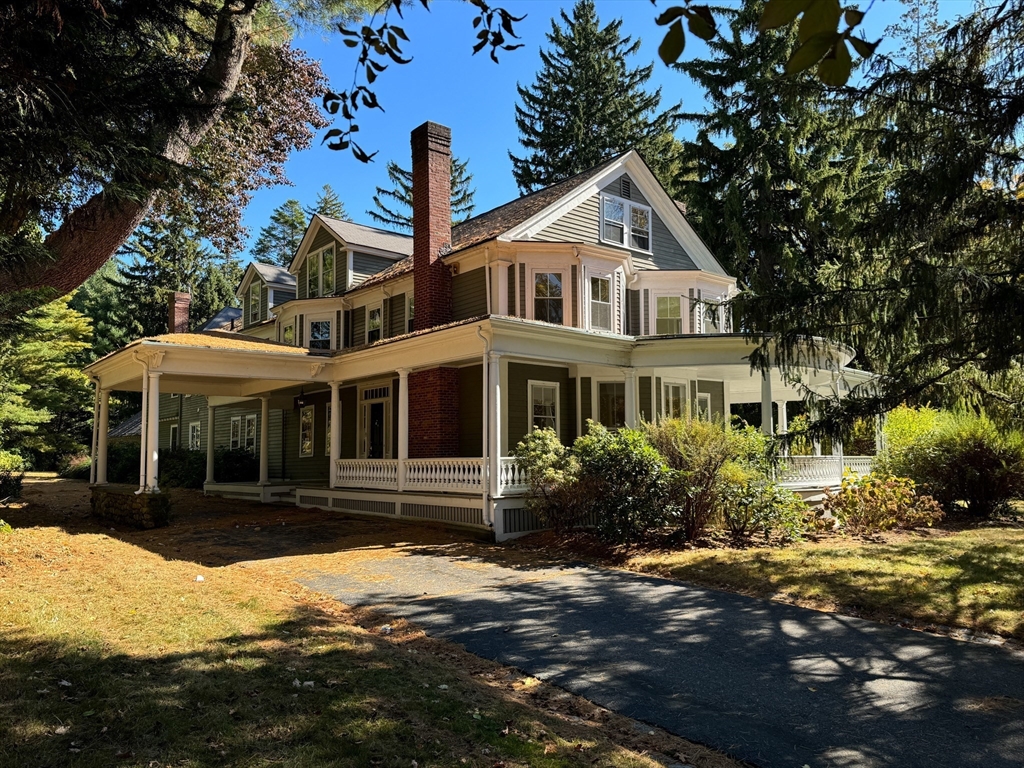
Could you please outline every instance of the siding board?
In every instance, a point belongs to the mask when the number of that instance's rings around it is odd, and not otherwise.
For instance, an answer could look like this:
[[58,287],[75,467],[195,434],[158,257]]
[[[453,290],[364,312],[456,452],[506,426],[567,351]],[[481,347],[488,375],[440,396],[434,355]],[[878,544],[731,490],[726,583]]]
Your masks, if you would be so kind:
[[470,271],[456,275],[452,282],[452,300],[453,320],[458,321],[480,316],[487,314],[486,278],[486,269],[481,267]]
[[391,297],[390,302],[389,316],[390,322],[390,331],[389,336],[396,336],[404,334],[407,332],[405,313],[406,305],[406,294],[402,293],[395,296]]
[[584,433],[587,429],[586,424],[587,420],[593,418],[592,407],[592,381],[590,377],[581,377],[580,382],[580,402],[581,422]]
[[720,381],[697,380],[697,392],[710,394],[710,402],[711,412],[713,416],[720,417],[724,415],[724,384]]
[[559,408],[560,440],[565,444],[571,444],[575,431],[575,413],[569,389],[574,389],[575,385],[570,379],[568,369],[559,367],[516,363],[509,362],[508,371],[508,444],[511,450],[527,433],[531,423],[528,381],[532,380],[555,382],[559,383]]
[[459,456],[464,457],[483,457],[483,392],[482,365],[459,368]]
[[359,346],[366,343],[366,321],[367,311],[365,306],[357,307],[352,310],[352,346]]
[[373,275],[392,265],[394,260],[378,256],[357,252],[353,252],[353,262],[351,280],[352,288],[360,284]]
[[654,416],[652,406],[651,388],[652,380],[650,376],[641,376],[639,379],[639,396],[638,400],[641,419],[647,421],[654,421]]

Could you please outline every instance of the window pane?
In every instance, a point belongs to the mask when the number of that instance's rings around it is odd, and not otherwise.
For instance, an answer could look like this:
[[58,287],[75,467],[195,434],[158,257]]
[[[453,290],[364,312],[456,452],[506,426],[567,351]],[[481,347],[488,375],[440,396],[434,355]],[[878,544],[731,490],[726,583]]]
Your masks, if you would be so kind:
[[240,443],[241,424],[240,417],[233,417],[230,424],[230,447],[235,448],[239,447]]
[[334,251],[332,246],[324,251],[322,257],[322,278],[323,292],[325,295],[332,292],[334,284]]
[[367,341],[370,343],[380,340],[381,336],[382,314],[382,310],[380,307],[369,310],[367,322]]
[[283,342],[290,345],[294,344],[294,324],[290,324],[284,327],[282,336]]
[[650,213],[645,209],[631,206],[630,210],[631,226],[631,243],[633,247],[645,250],[649,250],[650,244]]
[[623,202],[610,198],[604,198],[604,218],[606,222],[614,222],[625,223],[625,208]]
[[684,414],[684,389],[682,385],[674,384],[666,384],[664,388],[664,399],[665,401],[664,414],[667,418],[682,418]]
[[331,321],[314,321],[310,323],[309,346],[310,349],[328,350],[331,349]]
[[591,277],[590,281],[591,289],[591,327],[600,330],[611,330],[612,324],[611,316],[610,285],[610,278],[600,277]]
[[300,413],[300,456],[313,456],[313,424],[314,410],[311,405],[302,409]]
[[319,296],[319,259],[316,257],[312,257],[307,260],[308,266],[308,297],[314,298]]
[[546,428],[557,429],[557,388],[549,385],[533,385],[531,389],[532,411],[532,427],[539,429]]
[[599,407],[600,423],[609,428],[617,428],[625,426],[625,383],[604,382],[599,384]]
[[561,273],[536,273],[535,278],[535,302],[534,319],[556,324],[562,324],[563,320],[562,287]]
[[261,308],[260,291],[260,287],[258,282],[250,287],[250,322],[257,322],[260,317]]
[[681,313],[681,299],[677,296],[658,296],[656,302],[656,334],[680,334],[682,330]]

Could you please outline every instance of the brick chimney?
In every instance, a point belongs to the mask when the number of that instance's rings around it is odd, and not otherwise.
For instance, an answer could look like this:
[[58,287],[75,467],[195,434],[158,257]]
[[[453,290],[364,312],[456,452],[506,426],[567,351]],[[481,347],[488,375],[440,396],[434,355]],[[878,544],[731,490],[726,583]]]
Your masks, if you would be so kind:
[[412,162],[414,294],[415,307],[414,329],[419,330],[448,323],[452,318],[452,298],[451,273],[441,259],[451,249],[451,132],[449,128],[432,122],[425,122],[411,133]]
[[173,292],[168,296],[169,314],[168,333],[187,333],[189,330],[189,311],[191,300],[191,294],[186,292]]

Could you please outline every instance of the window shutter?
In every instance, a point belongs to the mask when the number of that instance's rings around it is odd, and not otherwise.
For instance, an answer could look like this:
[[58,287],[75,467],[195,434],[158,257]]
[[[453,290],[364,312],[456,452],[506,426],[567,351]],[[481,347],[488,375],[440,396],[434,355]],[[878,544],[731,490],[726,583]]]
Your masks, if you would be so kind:
[[335,332],[335,349],[341,349],[341,339],[342,313],[341,309],[336,311]]
[[572,315],[571,325],[574,327],[580,327],[579,316],[578,277],[578,267],[575,265],[571,265],[571,293]]
[[526,265],[521,263],[519,266],[519,281],[520,303],[520,317],[527,317],[526,308]]
[[298,315],[296,334],[298,339],[298,346],[301,347],[305,346],[304,339],[304,314]]
[[382,301],[381,316],[381,339],[386,338],[390,336],[390,299],[386,298]]
[[510,316],[517,316],[515,296],[515,265],[509,265],[507,272],[507,311]]
[[650,289],[643,289],[643,331],[644,335],[650,335]]

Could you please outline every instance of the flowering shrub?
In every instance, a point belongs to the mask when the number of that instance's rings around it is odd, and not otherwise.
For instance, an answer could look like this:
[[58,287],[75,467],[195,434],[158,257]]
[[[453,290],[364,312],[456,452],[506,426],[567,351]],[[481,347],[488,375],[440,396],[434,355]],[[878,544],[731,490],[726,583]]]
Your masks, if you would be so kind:
[[915,482],[909,478],[871,473],[860,477],[846,475],[838,491],[826,490],[823,510],[834,517],[839,526],[850,532],[862,533],[889,530],[895,528],[909,529],[924,526],[930,526],[944,517],[941,507],[936,500],[929,496],[917,494]]

